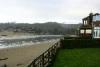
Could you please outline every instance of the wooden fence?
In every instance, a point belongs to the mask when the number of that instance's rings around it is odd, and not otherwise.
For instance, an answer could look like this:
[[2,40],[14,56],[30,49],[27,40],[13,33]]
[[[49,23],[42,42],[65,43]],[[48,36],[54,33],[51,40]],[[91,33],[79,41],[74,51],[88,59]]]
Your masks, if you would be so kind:
[[51,64],[51,63],[54,59],[58,50],[60,47],[60,41],[56,43],[46,51],[38,57],[31,62],[28,66],[29,67],[46,67]]

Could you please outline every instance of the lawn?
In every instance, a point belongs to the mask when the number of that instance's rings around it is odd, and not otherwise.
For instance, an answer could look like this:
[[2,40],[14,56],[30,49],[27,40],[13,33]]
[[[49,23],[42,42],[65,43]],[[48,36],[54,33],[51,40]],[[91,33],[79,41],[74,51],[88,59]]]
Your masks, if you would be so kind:
[[83,48],[81,49],[61,49],[58,54],[53,65],[53,66],[50,67],[100,67],[100,48]]

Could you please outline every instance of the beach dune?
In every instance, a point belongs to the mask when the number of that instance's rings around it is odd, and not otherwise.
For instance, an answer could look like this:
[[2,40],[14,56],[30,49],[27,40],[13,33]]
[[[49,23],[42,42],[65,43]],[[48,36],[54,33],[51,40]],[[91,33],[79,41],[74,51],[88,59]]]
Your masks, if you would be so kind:
[[0,49],[0,67],[2,67],[5,63],[7,66],[8,67],[28,67],[26,66],[32,62],[32,60],[33,60],[44,52],[58,41],[59,40],[50,40],[52,41],[47,41],[43,42],[30,45],[23,46],[19,47],[15,47],[11,48]]

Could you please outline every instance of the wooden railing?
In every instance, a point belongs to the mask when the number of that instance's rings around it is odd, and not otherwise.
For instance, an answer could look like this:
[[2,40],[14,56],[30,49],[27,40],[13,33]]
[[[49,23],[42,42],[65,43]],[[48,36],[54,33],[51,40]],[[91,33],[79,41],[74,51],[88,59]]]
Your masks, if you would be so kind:
[[38,57],[31,62],[28,66],[29,67],[46,67],[51,64],[51,63],[54,59],[58,50],[60,47],[60,41],[56,43],[46,51]]

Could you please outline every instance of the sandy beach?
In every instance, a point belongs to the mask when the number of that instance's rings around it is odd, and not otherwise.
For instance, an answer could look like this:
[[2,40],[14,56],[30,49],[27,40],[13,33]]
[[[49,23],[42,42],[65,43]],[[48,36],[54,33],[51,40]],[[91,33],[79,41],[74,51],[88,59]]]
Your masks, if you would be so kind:
[[31,63],[33,59],[34,59],[40,55],[55,43],[59,40],[51,40],[53,41],[48,41],[34,44],[21,47],[12,48],[0,49],[0,67],[5,64],[8,66],[6,67],[27,67],[27,65]]

